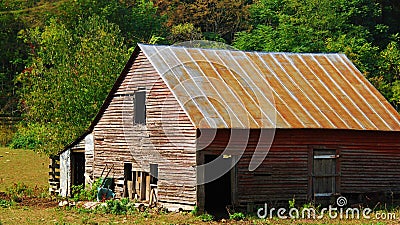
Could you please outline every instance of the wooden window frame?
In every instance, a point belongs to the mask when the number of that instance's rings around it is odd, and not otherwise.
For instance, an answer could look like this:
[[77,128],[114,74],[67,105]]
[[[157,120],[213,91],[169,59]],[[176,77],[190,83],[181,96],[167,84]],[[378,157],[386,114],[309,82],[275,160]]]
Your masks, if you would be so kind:
[[[134,92],[134,100],[133,98],[134,104],[134,123],[135,125],[138,124],[146,125],[146,89],[144,88],[138,88],[138,90]],[[143,108],[142,108],[139,106],[143,106]]]
[[307,197],[308,201],[312,201],[314,197],[313,188],[313,170],[314,150],[320,149],[323,150],[335,150],[336,152],[336,169],[335,174],[336,172],[335,181],[335,191],[334,195],[340,195],[341,191],[341,157],[342,159],[341,151],[341,147],[337,145],[312,145],[308,146],[308,184]]

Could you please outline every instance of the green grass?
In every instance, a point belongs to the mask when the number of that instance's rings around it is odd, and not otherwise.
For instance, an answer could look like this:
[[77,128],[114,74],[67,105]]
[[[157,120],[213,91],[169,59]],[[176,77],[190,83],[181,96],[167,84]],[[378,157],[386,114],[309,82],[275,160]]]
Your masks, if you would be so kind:
[[0,208],[0,221],[4,224],[13,224],[17,225],[24,224],[47,224],[51,225],[58,224],[205,224],[195,217],[187,214],[176,213],[162,214],[151,214],[151,216],[146,215],[143,213],[138,213],[134,215],[118,215],[95,213],[79,212],[76,210],[71,210],[55,208],[24,207],[23,207],[14,207],[10,208]]
[[[387,220],[363,219],[359,220],[333,219],[325,218],[320,220],[302,219],[290,220],[292,219],[281,219],[275,218],[263,220],[253,217],[238,221],[234,220],[202,222],[203,217],[197,217],[188,213],[176,213],[136,212],[132,215],[116,215],[91,212],[85,210],[62,208],[56,207],[54,201],[38,198],[26,200],[29,202],[14,203],[10,206],[0,207],[0,225],[11,224],[21,225],[22,224],[128,224],[269,224],[274,225],[305,224],[309,225],[314,224],[332,224],[355,225],[357,224],[370,225],[400,224],[400,210],[395,211],[397,219],[393,220]],[[37,154],[32,151],[26,150],[14,150],[6,148],[0,148],[0,187],[0,191],[4,191],[15,183],[23,183],[32,188],[36,186],[43,187],[47,187],[48,162],[48,158]],[[375,216],[371,215],[372,219]]]
[[48,183],[48,167],[49,161],[48,157],[36,153],[30,150],[25,150],[4,148],[0,147],[0,191],[5,191],[7,187],[9,187],[18,182],[23,183],[31,187],[47,187]]

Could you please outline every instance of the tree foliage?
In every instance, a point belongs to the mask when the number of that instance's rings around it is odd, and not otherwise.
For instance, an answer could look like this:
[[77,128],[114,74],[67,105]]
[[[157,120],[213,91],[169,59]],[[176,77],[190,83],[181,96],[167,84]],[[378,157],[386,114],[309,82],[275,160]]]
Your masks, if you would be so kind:
[[24,68],[24,64],[23,58],[25,58],[27,54],[27,50],[23,43],[17,39],[18,33],[24,26],[23,22],[17,18],[13,15],[7,14],[0,14],[0,115],[5,115],[11,116],[16,115],[17,107],[17,99],[15,95],[14,95],[16,87],[15,87],[13,82],[14,76]]
[[213,40],[226,43],[243,50],[305,52],[341,52],[347,55],[371,82],[396,108],[400,111],[400,1],[388,0],[190,0],[120,0],[116,1],[102,0],[5,0],[0,2],[0,114],[15,114],[15,105],[18,101],[23,120],[13,141],[15,147],[33,148],[51,154],[57,152],[79,135],[86,129],[98,111],[108,92],[124,65],[129,53],[138,42],[170,44],[197,39]]
[[127,52],[117,26],[109,23],[106,19],[98,16],[92,16],[87,19],[78,21],[74,30],[68,29],[62,21],[52,19],[44,29],[36,28],[26,31],[22,35],[26,42],[36,47],[31,57],[30,69],[17,77],[16,81],[20,83],[21,88],[19,93],[24,112],[24,117],[30,126],[42,127],[36,136],[41,144],[40,148],[49,153],[60,149],[79,135],[87,128],[91,120],[96,114],[121,69],[121,67],[127,58]]
[[247,7],[248,9],[248,2],[244,0],[199,0],[189,1],[168,0],[164,1],[157,1],[157,5],[161,8],[162,13],[168,16],[167,26],[172,27],[181,24],[193,24],[195,28],[199,28],[204,33],[204,37],[208,37],[212,40],[225,40],[229,43],[231,42],[235,33],[246,27],[248,14]]

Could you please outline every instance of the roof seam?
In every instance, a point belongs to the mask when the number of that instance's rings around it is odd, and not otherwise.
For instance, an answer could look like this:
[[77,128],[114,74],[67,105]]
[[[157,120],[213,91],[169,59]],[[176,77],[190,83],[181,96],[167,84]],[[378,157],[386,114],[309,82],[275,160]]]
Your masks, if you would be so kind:
[[[264,60],[261,56],[262,55],[257,54],[257,55],[260,59],[260,60],[266,67],[270,72],[272,74],[273,74],[275,78],[278,78],[278,75],[276,74]],[[293,112],[293,110],[289,107],[287,107],[288,109],[297,119],[304,127],[306,127],[305,123],[299,118],[297,114]],[[272,89],[275,93],[278,98],[284,103],[286,103],[285,102],[276,91],[275,91],[273,87]],[[281,81],[278,79],[277,80],[280,84],[282,86],[285,88]],[[295,98],[294,100],[296,101]],[[290,127],[290,122],[289,125]]]
[[[314,117],[309,111],[309,110],[306,109],[297,98],[297,103],[303,110],[314,122],[315,123],[320,127],[322,127],[322,126]],[[275,56],[272,57],[275,62],[288,78],[288,74],[287,72],[284,68],[281,63],[278,62]],[[284,81],[283,83],[280,77],[278,79],[280,83],[282,83],[285,89],[288,93],[292,93],[291,92],[288,87],[287,88],[285,84],[284,86]],[[307,97],[306,95],[307,99],[310,99]],[[291,80],[290,77],[289,80]],[[294,96],[294,97],[298,98],[295,96]]]
[[[257,107],[264,116],[268,118],[268,119],[271,123],[271,125],[276,126],[276,121],[272,121],[272,119],[265,113],[263,109],[257,102],[258,99],[253,99],[251,95],[249,93],[249,97],[255,102]],[[260,94],[261,92],[262,97],[268,101],[271,105],[273,108],[275,112],[275,119],[277,111],[276,108],[272,102],[268,99],[260,89],[251,78],[249,80],[258,90]],[[242,71],[243,72],[247,75],[248,78],[250,78],[249,74],[245,71],[243,67],[235,60],[233,60]],[[249,63],[249,65],[251,65],[258,74],[260,74],[260,70],[259,72],[258,69],[254,67],[252,63]],[[241,54],[245,57],[248,62],[250,62],[249,58],[248,57],[245,53],[242,52]],[[235,59],[234,58],[231,52],[229,52],[230,57],[233,59]],[[221,61],[223,61],[222,58]],[[268,84],[268,82],[265,83]]]
[[[354,86],[350,84],[348,80],[346,79],[345,78],[342,73],[337,67],[335,64],[333,64],[329,58],[325,56],[322,57],[326,58],[329,63],[337,72],[350,87],[358,96],[360,96],[360,99],[369,106],[369,103],[365,101],[365,99],[361,96],[358,91],[354,89]],[[352,96],[345,95],[351,100],[352,103],[364,117],[368,122],[378,130],[379,129],[376,125],[376,124],[372,122],[368,116],[366,116],[365,112],[361,109],[359,105],[356,104],[353,100]],[[344,90],[343,93],[345,93]],[[342,88],[341,89],[342,91]]]
[[[330,123],[333,128],[337,128],[336,127],[332,121],[327,117],[325,113],[323,113],[321,109],[312,101],[307,93],[303,91],[303,90],[298,83],[294,80],[292,76],[291,77],[285,68],[281,68],[285,70],[285,73],[296,87],[305,95],[308,100],[314,107],[315,109],[321,113],[326,120],[327,121]],[[293,60],[291,60],[285,53],[284,56],[287,60],[291,64],[295,71],[297,71],[300,76],[302,77],[304,82],[315,92],[316,92],[315,90],[304,77],[301,71],[293,64]],[[317,93],[319,97],[320,97],[319,93]],[[324,99],[323,101],[325,102]]]
[[[228,126],[220,113],[215,107],[212,103],[208,98],[208,97],[204,92],[197,84],[195,81],[194,83],[196,86],[207,100],[211,106],[215,111],[220,119],[225,125],[226,126]],[[186,48],[184,48],[184,50],[189,57],[190,58],[194,61],[194,60],[191,55],[187,52]],[[183,67],[188,74],[190,75],[190,74],[187,70],[186,66],[184,66],[184,63],[182,63]],[[209,82],[210,82],[207,76],[204,76],[205,79]],[[178,60],[180,60],[179,59],[175,53],[173,51],[173,53]],[[220,94],[217,91],[215,92],[218,94]],[[198,68],[197,62],[196,65]],[[200,70],[202,73],[204,72]],[[191,77],[190,77],[190,78],[194,79]]]
[[[366,127],[352,114],[348,108],[344,106],[342,102],[331,92],[329,88],[324,84],[324,86],[338,102],[342,107],[350,116],[354,122],[356,122],[362,129],[366,129]],[[345,92],[340,88],[336,82],[332,80],[332,79],[329,75],[329,74],[323,66],[317,61],[313,55],[312,58],[320,68],[320,69],[324,71],[324,72],[327,76],[326,77],[333,82],[334,85],[339,89],[341,93],[345,95]],[[324,83],[323,81],[322,83]]]
[[[391,126],[382,118],[380,114],[378,114],[374,108],[363,98],[361,99],[363,99],[365,103],[367,103],[370,109],[380,118],[382,122],[384,122],[387,127],[387,128],[391,129]],[[353,72],[348,65],[341,56],[340,59],[344,64],[351,72],[351,73],[356,79],[362,83],[364,83],[359,76],[355,75],[357,74]],[[368,85],[365,85],[366,88],[369,93],[373,96],[374,96],[375,100],[377,100],[378,103],[385,108],[385,107],[382,103],[377,97],[373,92],[372,94],[372,92],[368,86]],[[396,117],[395,119],[391,113],[387,113],[396,121],[400,126],[400,120],[399,122]],[[359,95],[360,96],[362,97],[358,90],[355,90]],[[369,84],[369,82],[367,83]]]

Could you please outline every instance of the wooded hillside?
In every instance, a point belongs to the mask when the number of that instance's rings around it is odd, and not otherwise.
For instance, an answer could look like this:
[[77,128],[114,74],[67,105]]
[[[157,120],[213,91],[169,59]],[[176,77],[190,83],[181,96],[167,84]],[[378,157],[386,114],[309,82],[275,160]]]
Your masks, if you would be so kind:
[[14,147],[30,148],[52,154],[58,151],[77,137],[88,127],[127,60],[137,42],[156,44],[173,44],[177,42],[202,39],[223,42],[242,50],[303,52],[341,52],[346,54],[391,103],[396,109],[400,111],[400,2],[396,0],[196,0],[161,0],[157,1],[139,0],[2,0],[0,4],[0,86],[0,116],[22,117],[22,121],[18,124],[16,133],[9,142]]

